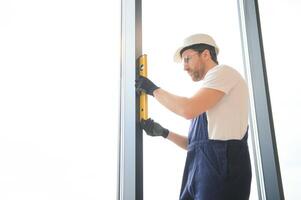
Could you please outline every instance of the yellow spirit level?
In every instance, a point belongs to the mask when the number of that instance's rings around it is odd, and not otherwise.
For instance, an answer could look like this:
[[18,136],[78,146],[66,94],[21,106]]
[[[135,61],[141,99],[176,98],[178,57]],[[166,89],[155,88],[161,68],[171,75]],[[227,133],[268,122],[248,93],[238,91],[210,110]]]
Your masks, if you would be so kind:
[[[148,117],[148,102],[147,93],[146,95],[143,91],[140,96],[140,120],[143,119],[145,119],[145,121]],[[139,57],[139,75],[142,76],[147,77],[147,55],[145,54]]]

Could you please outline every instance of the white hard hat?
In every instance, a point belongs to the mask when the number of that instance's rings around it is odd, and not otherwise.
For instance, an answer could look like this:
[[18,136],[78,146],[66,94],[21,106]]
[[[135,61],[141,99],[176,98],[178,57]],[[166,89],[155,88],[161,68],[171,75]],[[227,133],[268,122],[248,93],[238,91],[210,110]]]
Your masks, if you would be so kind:
[[206,44],[211,46],[215,48],[216,54],[217,55],[218,55],[219,49],[214,40],[212,37],[206,34],[194,34],[184,39],[183,44],[183,45],[178,48],[174,55],[174,61],[178,63],[181,62],[181,57],[180,52],[186,47],[197,44]]

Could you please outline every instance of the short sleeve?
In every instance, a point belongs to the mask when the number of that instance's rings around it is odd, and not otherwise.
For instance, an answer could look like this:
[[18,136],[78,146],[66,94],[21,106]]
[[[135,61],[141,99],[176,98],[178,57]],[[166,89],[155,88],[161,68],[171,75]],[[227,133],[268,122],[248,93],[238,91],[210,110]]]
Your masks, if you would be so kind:
[[204,79],[203,86],[205,88],[209,88],[218,90],[223,92],[227,95],[231,90],[241,79],[241,75],[234,69],[228,66],[222,65],[221,66],[217,66],[208,71]]

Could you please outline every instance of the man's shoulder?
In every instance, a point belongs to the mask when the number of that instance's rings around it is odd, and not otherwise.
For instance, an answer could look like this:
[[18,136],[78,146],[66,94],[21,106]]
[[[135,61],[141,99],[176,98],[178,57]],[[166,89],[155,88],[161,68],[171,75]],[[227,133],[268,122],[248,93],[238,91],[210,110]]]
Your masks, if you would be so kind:
[[226,72],[236,73],[240,73],[233,67],[228,65],[222,64],[217,66],[217,70],[228,71]]
[[237,77],[235,78],[241,77],[241,74],[234,68],[228,65],[222,64],[216,66],[210,70],[209,74],[213,75],[230,76]]

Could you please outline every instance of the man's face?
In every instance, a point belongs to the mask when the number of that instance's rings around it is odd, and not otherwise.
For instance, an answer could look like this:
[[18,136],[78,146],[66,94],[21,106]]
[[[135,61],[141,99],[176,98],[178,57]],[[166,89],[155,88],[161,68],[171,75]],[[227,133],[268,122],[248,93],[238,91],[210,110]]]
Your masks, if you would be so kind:
[[182,62],[184,66],[184,70],[190,75],[193,81],[199,81],[203,79],[205,74],[205,68],[204,61],[202,57],[202,53],[199,53],[193,50],[189,49],[186,49],[182,54]]

